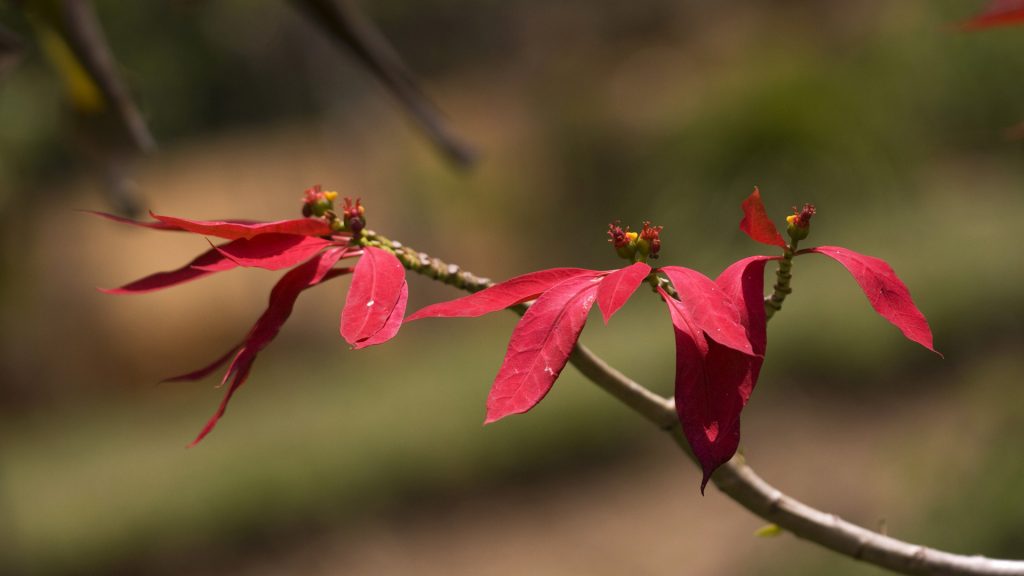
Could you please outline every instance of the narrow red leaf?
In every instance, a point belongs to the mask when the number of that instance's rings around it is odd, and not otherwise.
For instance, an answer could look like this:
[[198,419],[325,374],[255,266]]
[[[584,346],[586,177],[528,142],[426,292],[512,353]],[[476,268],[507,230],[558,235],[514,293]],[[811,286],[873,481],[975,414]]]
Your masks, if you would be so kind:
[[697,271],[682,267],[667,266],[660,269],[670,280],[678,293],[681,303],[697,328],[721,344],[747,354],[755,354],[745,326],[741,322],[740,303],[736,302],[713,281]]
[[505,357],[488,397],[485,425],[510,415],[526,412],[543,399],[564,367],[586,321],[589,311],[595,300],[600,277],[593,275],[571,277],[540,295],[527,311],[514,329]]
[[188,373],[170,377],[160,381],[164,383],[201,380],[221,367],[231,359],[244,346],[244,342],[231,348],[223,355],[208,365]]
[[159,221],[153,222],[143,222],[112,214],[98,211],[88,210],[81,210],[83,212],[95,215],[117,222],[145,228],[167,231],[184,231],[184,229],[178,226]]
[[526,274],[518,276],[471,295],[428,306],[407,317],[406,322],[428,317],[476,317],[504,309],[517,304],[537,298],[541,293],[562,282],[575,277],[584,276],[592,277],[602,273],[589,270],[574,268],[555,268]]
[[[327,250],[287,272],[274,287],[270,295],[268,307],[250,330],[223,378],[222,383],[231,382],[217,410],[189,446],[194,446],[210,433],[224,413],[229,402],[236,390],[244,384],[250,373],[252,365],[260,351],[274,339],[285,322],[289,318],[298,295],[303,291],[329,278],[336,276],[331,269],[334,265],[345,253],[345,249]],[[203,376],[223,363],[223,358],[209,366],[178,378],[183,379],[196,375]]]
[[814,248],[801,250],[797,254],[812,253],[822,254],[834,259],[848,270],[862,290],[877,313],[901,330],[905,337],[940,355],[933,347],[933,337],[927,320],[913,302],[908,289],[888,264],[883,260],[861,254],[838,246],[822,246]]
[[979,30],[998,26],[1024,23],[1024,0],[992,0],[983,12],[960,25],[963,30]]
[[[184,266],[175,270],[155,273],[117,288],[111,289],[100,289],[100,291],[110,294],[140,294],[166,288],[204,277],[216,272],[234,269],[238,265],[227,258],[215,248],[211,248]],[[228,243],[220,248],[228,246],[233,243]]]
[[342,336],[351,346],[356,347],[358,343],[371,337],[383,329],[394,312],[406,285],[404,267],[395,255],[385,250],[374,247],[367,247],[355,268],[353,278],[341,316],[340,331]]
[[358,342],[353,348],[360,349],[370,346],[380,344],[389,340],[395,336],[403,324],[403,319],[407,305],[408,299],[408,284],[403,282],[399,298],[393,311],[390,315],[382,328],[372,336]]
[[701,485],[702,494],[713,472],[732,457],[738,448],[740,436],[740,414],[753,389],[762,359],[727,347],[706,336],[697,326],[687,307],[658,288],[669,309],[675,335],[676,351],[675,405],[683,432],[702,468],[703,475]]
[[752,256],[733,263],[716,278],[715,282],[732,301],[739,304],[740,321],[745,327],[754,353],[763,356],[766,351],[766,315],[764,305],[764,269],[768,261],[781,259],[779,257],[765,256]]
[[612,316],[631,296],[651,273],[651,267],[644,262],[637,262],[631,265],[611,273],[603,278],[597,292],[597,302],[606,325]]
[[150,215],[164,224],[194,233],[230,239],[251,238],[264,234],[276,233],[309,236],[323,236],[332,234],[330,227],[324,220],[315,218],[304,218],[272,222],[252,223],[242,223],[235,221],[199,221],[160,215],[151,212]]
[[787,245],[774,224],[768,216],[761,199],[759,190],[756,186],[753,192],[742,204],[744,215],[739,228],[754,240],[761,243],[783,247]]
[[218,247],[219,252],[239,266],[263,268],[269,270],[278,270],[292,267],[308,259],[316,253],[335,242],[320,237],[289,234],[268,233],[249,239],[239,239]]

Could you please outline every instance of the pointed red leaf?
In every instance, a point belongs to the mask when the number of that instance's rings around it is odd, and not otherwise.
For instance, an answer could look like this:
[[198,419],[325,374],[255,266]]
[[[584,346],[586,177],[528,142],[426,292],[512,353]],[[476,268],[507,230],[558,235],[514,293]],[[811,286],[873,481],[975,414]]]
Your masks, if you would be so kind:
[[546,395],[564,367],[585,323],[596,296],[600,276],[588,275],[569,278],[540,295],[527,311],[514,329],[505,357],[488,397],[485,424],[496,421],[506,416],[528,411]]
[[373,335],[366,339],[360,341],[352,347],[358,350],[366,347],[383,343],[391,339],[397,334],[403,323],[403,320],[408,300],[408,288],[407,283],[403,282],[398,300],[394,309],[381,329]]
[[747,329],[747,335],[755,354],[763,356],[766,351],[766,315],[764,305],[764,269],[768,261],[781,259],[779,257],[765,256],[752,256],[733,263],[716,278],[715,282],[732,301],[739,304],[740,321]]
[[341,316],[340,333],[347,342],[354,347],[383,329],[394,312],[406,284],[404,267],[395,255],[385,250],[374,247],[366,247],[356,267]]
[[219,252],[239,266],[263,268],[269,270],[277,270],[292,267],[308,259],[316,253],[334,243],[334,241],[314,236],[303,236],[292,234],[268,233],[249,239],[239,239],[218,247]]
[[755,354],[745,326],[741,322],[740,303],[736,302],[713,281],[697,271],[682,267],[667,266],[660,269],[670,280],[678,293],[682,306],[695,324],[695,328],[704,332],[721,344],[747,354]]
[[799,251],[798,254],[817,253],[833,258],[847,269],[861,288],[875,311],[894,325],[910,340],[919,344],[941,356],[933,347],[933,337],[927,320],[913,302],[908,289],[886,262],[880,259],[864,255],[838,246],[823,246]]
[[612,316],[631,296],[651,273],[651,267],[644,262],[637,262],[631,265],[611,273],[603,278],[597,292],[597,302],[606,325]]
[[81,210],[83,212],[95,215],[117,222],[145,228],[167,231],[184,231],[184,229],[174,225],[159,221],[153,222],[141,222],[128,218],[104,212],[89,210]]
[[543,292],[568,279],[580,276],[593,276],[601,273],[589,270],[574,268],[556,268],[526,274],[518,276],[471,295],[425,307],[406,318],[406,322],[428,317],[476,317],[504,309],[517,304],[534,299]]
[[[238,265],[227,258],[215,248],[211,248],[184,266],[175,270],[155,273],[117,288],[111,289],[100,289],[100,291],[110,294],[140,294],[166,288],[207,276],[216,272],[234,269]],[[233,243],[229,243],[219,248],[223,248]]]
[[676,348],[675,406],[683,432],[702,468],[703,474],[701,485],[702,494],[713,472],[732,457],[738,448],[740,436],[740,414],[751,394],[762,362],[761,358],[740,352],[720,344],[701,331],[685,306],[659,288],[669,310],[674,329]]
[[759,190],[756,186],[753,192],[742,204],[744,215],[739,228],[754,240],[761,243],[783,247],[787,245],[774,224],[767,214],[761,199]]
[[196,381],[204,378],[218,369],[230,360],[241,348],[244,344],[244,342],[231,348],[223,355],[208,365],[188,373],[183,374],[163,379],[160,383],[166,383],[188,381]]
[[984,29],[998,26],[1024,23],[1024,0],[992,0],[983,12],[970,20],[961,24],[961,28],[965,30],[973,30]]
[[[298,295],[303,291],[329,278],[336,276],[331,269],[334,265],[345,253],[345,249],[327,250],[287,272],[272,289],[267,308],[250,330],[244,342],[232,361],[222,380],[222,384],[230,381],[227,391],[216,412],[208,421],[189,447],[197,445],[212,430],[223,415],[230,400],[236,390],[244,384],[250,373],[252,365],[260,351],[274,339],[285,322],[289,318]],[[185,378],[195,375],[205,375],[224,362],[222,358],[212,365],[179,378]]]
[[324,236],[332,234],[330,227],[324,220],[315,218],[304,218],[272,222],[254,223],[240,223],[236,221],[199,221],[160,215],[151,212],[150,215],[164,224],[194,233],[230,239],[251,238],[264,234],[274,233],[310,236]]

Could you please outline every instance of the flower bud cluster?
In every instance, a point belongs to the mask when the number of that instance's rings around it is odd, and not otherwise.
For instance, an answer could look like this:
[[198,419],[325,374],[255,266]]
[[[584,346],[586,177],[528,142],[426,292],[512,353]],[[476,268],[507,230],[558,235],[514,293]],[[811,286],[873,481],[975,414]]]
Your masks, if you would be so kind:
[[608,236],[611,243],[620,257],[632,261],[645,261],[649,258],[657,258],[661,249],[660,234],[663,226],[652,226],[649,221],[643,221],[642,229],[639,233],[631,231],[628,226],[624,229],[620,226],[620,220],[609,224]]
[[790,237],[795,241],[799,241],[807,238],[809,231],[810,221],[816,212],[814,205],[805,203],[802,209],[793,208],[794,213],[786,218],[787,224],[787,231]]

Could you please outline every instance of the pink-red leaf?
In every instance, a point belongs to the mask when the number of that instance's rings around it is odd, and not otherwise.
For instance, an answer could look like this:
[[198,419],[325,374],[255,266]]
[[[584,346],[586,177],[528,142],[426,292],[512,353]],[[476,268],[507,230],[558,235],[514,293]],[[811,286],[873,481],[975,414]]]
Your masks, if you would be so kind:
[[333,241],[314,236],[303,236],[291,234],[268,233],[249,239],[239,239],[218,247],[219,252],[239,266],[263,268],[269,270],[278,270],[292,267],[308,259],[316,253],[330,245]]
[[680,305],[685,309],[695,328],[704,332],[721,344],[747,354],[755,354],[745,326],[741,322],[740,303],[736,302],[713,281],[700,273],[684,267],[667,266],[660,269],[670,280],[678,293],[681,301]]
[[740,413],[751,395],[762,361],[760,357],[749,355],[720,344],[701,331],[685,306],[661,290],[663,298],[668,306],[675,334],[676,354],[675,406],[683,432],[702,468],[703,474],[701,485],[702,494],[713,472],[732,457],[738,448],[740,436]]
[[837,261],[849,271],[868,299],[875,311],[898,328],[909,339],[938,354],[933,345],[933,337],[927,320],[913,302],[908,289],[888,264],[883,260],[861,254],[838,246],[824,246],[799,251],[798,254],[813,253],[825,255]]
[[406,288],[405,271],[401,263],[394,254],[376,247],[367,247],[355,268],[352,281],[341,316],[340,333],[349,344],[355,347],[362,341],[369,339],[383,329],[395,311],[403,292]]
[[631,296],[650,274],[652,268],[644,262],[637,262],[631,265],[611,273],[603,278],[597,292],[597,302],[606,325],[612,316]]
[[761,243],[783,247],[787,246],[785,242],[772,221],[768,216],[761,199],[759,190],[756,186],[753,192],[742,204],[744,215],[739,228],[754,240]]
[[546,395],[564,367],[584,325],[596,296],[599,278],[593,274],[570,278],[544,292],[529,308],[514,330],[503,362],[488,397],[485,424],[496,421],[506,416],[528,411]]
[[764,270],[768,260],[779,260],[779,257],[765,256],[752,256],[733,263],[716,278],[715,282],[732,301],[739,304],[740,322],[747,328],[747,335],[755,354],[763,356],[766,351],[766,315],[764,305]]
[[1024,0],[992,0],[982,13],[961,25],[963,30],[973,30],[984,29],[998,26],[1024,23]]
[[[260,351],[272,341],[292,312],[296,299],[302,291],[338,274],[332,274],[331,268],[345,253],[345,249],[337,249],[323,252],[286,273],[272,289],[267,308],[251,329],[231,363],[222,380],[222,384],[230,381],[228,388],[217,410],[190,445],[194,446],[211,432],[225,412],[228,404],[236,390],[244,384],[250,373],[252,365]],[[188,379],[205,375],[223,363],[223,358],[206,367],[175,379]]]
[[476,317],[507,308],[520,303],[534,299],[543,292],[564,281],[575,277],[586,276],[592,277],[601,273],[589,270],[574,268],[555,268],[521,275],[473,294],[453,300],[428,306],[407,317],[406,322],[428,317]]
[[166,288],[204,277],[217,272],[235,268],[237,264],[224,256],[217,248],[211,248],[184,266],[175,270],[156,273],[114,289],[99,289],[103,292],[110,294],[140,294]]
[[255,223],[242,223],[235,221],[199,221],[155,214],[151,212],[151,216],[164,224],[194,233],[230,239],[252,238],[264,234],[276,233],[281,234],[291,234],[307,236],[324,236],[332,233],[329,225],[323,219],[309,218],[304,218],[271,222]]

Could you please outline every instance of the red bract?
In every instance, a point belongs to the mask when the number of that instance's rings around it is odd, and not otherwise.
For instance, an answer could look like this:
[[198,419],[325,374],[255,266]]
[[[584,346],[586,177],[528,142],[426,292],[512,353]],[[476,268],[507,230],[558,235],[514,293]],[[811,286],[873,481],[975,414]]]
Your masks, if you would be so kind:
[[759,189],[755,187],[753,193],[741,204],[745,215],[740,224],[740,228],[751,237],[760,242],[785,248],[786,243],[767,214],[760,197]]
[[998,26],[1024,23],[1024,0],[993,0],[988,5],[985,10],[973,18],[961,24],[963,30],[975,30],[989,28]]
[[[872,306],[880,315],[898,328],[909,339],[938,354],[933,345],[933,337],[926,319],[913,302],[908,289],[888,264],[879,259],[861,254],[842,247],[827,246],[801,250],[796,255],[812,253],[820,254],[833,258],[847,269],[864,292]],[[814,212],[813,206],[808,205],[789,218],[790,226],[805,236],[809,226],[809,221]],[[745,215],[743,222],[765,211],[757,189],[743,204]],[[741,224],[741,228],[754,240],[768,244],[775,244],[765,240],[763,236],[751,234]]]
[[566,364],[593,304],[597,302],[606,321],[618,310],[651,273],[651,267],[644,262],[637,262],[620,270],[600,271],[572,268],[557,268],[523,275],[462,298],[429,306],[409,316],[406,321],[429,317],[475,317],[535,299],[513,331],[505,358],[488,397],[485,423],[491,423],[509,415],[526,412],[543,399]]
[[118,288],[103,291],[116,294],[138,294],[169,287],[237,267],[252,267],[272,270],[289,269],[271,291],[268,306],[241,343],[207,366],[166,381],[196,380],[208,375],[231,361],[221,381],[229,386],[220,406],[190,446],[199,442],[214,428],[236,390],[246,382],[257,354],[272,341],[290,315],[296,300],[303,291],[333,278],[353,272],[353,267],[335,268],[340,260],[362,256],[355,269],[341,319],[341,333],[355,349],[386,342],[395,335],[401,325],[408,297],[403,265],[393,253],[374,247],[363,247],[353,241],[353,234],[345,229],[340,232],[332,231],[334,193],[324,193],[317,187],[307,192],[304,212],[320,216],[266,223],[243,221],[200,221],[153,215],[157,222],[138,222],[102,213],[96,214],[116,221],[158,230],[191,232],[230,240],[205,252],[181,268],[151,275]]

